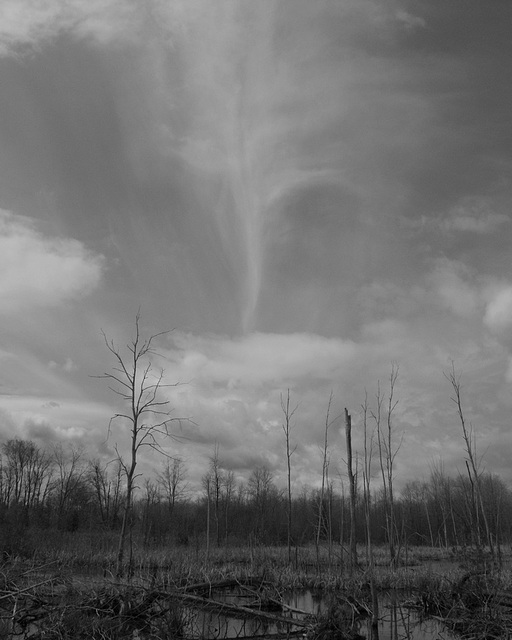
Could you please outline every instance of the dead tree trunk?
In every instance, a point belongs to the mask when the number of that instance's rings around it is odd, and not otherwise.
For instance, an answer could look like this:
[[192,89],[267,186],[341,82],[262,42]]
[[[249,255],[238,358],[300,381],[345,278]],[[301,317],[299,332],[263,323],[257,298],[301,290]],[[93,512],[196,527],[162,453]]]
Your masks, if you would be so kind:
[[353,471],[352,439],[351,436],[351,416],[345,407],[345,423],[346,437],[347,459],[347,472],[349,481],[350,503],[350,560],[349,564],[351,574],[357,563],[357,552],[356,529],[356,496],[355,475]]

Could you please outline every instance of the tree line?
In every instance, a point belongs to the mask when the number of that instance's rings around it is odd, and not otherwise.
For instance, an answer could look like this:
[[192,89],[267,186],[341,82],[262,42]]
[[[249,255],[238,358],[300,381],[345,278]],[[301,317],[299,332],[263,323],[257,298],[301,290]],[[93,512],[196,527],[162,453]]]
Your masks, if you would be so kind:
[[[365,543],[367,536],[364,491],[362,483],[356,483],[355,514],[351,511],[350,497],[342,482],[328,480],[322,488],[304,487],[289,500],[288,490],[278,488],[271,471],[265,466],[256,467],[246,481],[236,482],[232,471],[224,470],[217,447],[212,454],[207,473],[203,476],[200,488],[189,486],[185,462],[181,458],[165,459],[154,477],[143,480],[134,500],[130,530],[140,545],[147,547],[158,545],[236,546],[241,545],[286,545],[290,538],[292,545],[320,544],[331,547],[348,546],[353,524],[357,543]],[[13,439],[2,444],[0,463],[0,519],[4,554],[16,553],[26,530],[95,531],[98,535],[121,531],[127,495],[123,470],[118,461],[105,465],[97,460],[87,459],[82,450],[57,444],[45,450],[29,440]],[[473,545],[475,538],[474,488],[469,477],[448,475],[440,464],[433,467],[429,479],[408,482],[394,499],[393,517],[397,550],[414,545],[461,547]],[[486,525],[482,516],[478,522],[482,539],[486,540],[487,526],[497,546],[512,540],[512,493],[499,476],[483,473],[479,480]],[[371,495],[369,519],[372,544],[388,544],[389,497],[382,486]],[[10,540],[6,533],[14,530]],[[289,530],[289,508],[292,526]]]
[[[138,312],[132,339],[122,349],[103,333],[104,344],[113,360],[113,368],[96,377],[106,380],[120,407],[110,421],[120,420],[128,427],[125,458],[115,446],[116,458],[108,464],[86,458],[82,449],[58,444],[45,449],[30,441],[16,438],[2,443],[0,459],[0,542],[4,553],[15,553],[26,530],[88,531],[118,535],[116,573],[123,574],[128,544],[131,558],[134,539],[142,546],[188,544],[205,547],[207,556],[212,545],[287,545],[290,562],[294,545],[327,546],[330,555],[336,545],[347,550],[351,568],[357,560],[356,544],[365,543],[370,565],[373,545],[387,544],[391,564],[396,565],[404,549],[412,545],[488,548],[493,558],[512,537],[512,493],[499,477],[483,472],[477,455],[475,434],[464,416],[460,379],[454,367],[445,375],[453,391],[452,397],[461,425],[466,458],[466,473],[449,477],[441,464],[433,466],[428,480],[410,482],[398,493],[395,486],[395,463],[404,436],[395,427],[396,394],[399,366],[393,362],[385,392],[379,383],[371,403],[367,393],[360,408],[362,451],[352,451],[352,417],[345,408],[346,450],[337,454],[345,463],[344,473],[335,483],[329,474],[329,428],[340,419],[331,417],[332,392],[328,402],[325,421],[320,488],[307,486],[292,492],[295,416],[299,405],[292,402],[289,388],[281,397],[283,449],[286,455],[286,489],[279,489],[268,466],[255,467],[246,481],[236,481],[235,474],[223,465],[218,445],[214,447],[199,487],[189,486],[185,460],[167,455],[162,442],[172,436],[171,423],[185,419],[174,416],[162,389],[178,385],[167,383],[163,370],[153,366],[161,357],[156,348],[157,340],[167,332],[144,336]],[[143,478],[138,470],[139,454],[145,446],[162,455],[161,469],[152,477]]]

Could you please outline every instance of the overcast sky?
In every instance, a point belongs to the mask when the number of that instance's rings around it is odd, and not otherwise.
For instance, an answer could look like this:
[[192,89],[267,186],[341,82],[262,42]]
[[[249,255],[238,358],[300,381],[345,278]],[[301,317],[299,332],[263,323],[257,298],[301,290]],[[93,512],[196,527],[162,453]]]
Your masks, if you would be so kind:
[[[128,341],[140,306],[144,333],[174,330],[158,341],[167,383],[187,383],[167,390],[175,415],[194,419],[175,429],[181,440],[165,444],[171,454],[183,456],[192,485],[202,476],[216,443],[221,463],[241,480],[257,465],[266,464],[282,484],[286,467],[280,396],[289,389],[296,410],[291,437],[294,486],[319,484],[324,424],[329,394],[333,391],[332,419],[348,408],[353,415],[355,446],[360,448],[360,407],[366,393],[373,404],[378,382],[386,393],[392,363],[399,363],[395,431],[404,441],[396,462],[398,483],[429,477],[429,467],[442,459],[449,473],[464,472],[463,440],[445,373],[453,362],[462,375],[462,396],[486,469],[512,482],[512,231],[511,0],[144,0],[0,0],[0,438],[28,437],[43,447],[53,441],[85,446],[86,455],[108,461],[127,440],[121,424],[106,441],[109,417],[120,408],[104,381],[94,378],[114,365],[103,343],[101,330],[122,346]],[[336,480],[344,464],[343,421],[331,426],[331,477]],[[142,459],[143,468],[158,468],[162,461],[148,452]]]

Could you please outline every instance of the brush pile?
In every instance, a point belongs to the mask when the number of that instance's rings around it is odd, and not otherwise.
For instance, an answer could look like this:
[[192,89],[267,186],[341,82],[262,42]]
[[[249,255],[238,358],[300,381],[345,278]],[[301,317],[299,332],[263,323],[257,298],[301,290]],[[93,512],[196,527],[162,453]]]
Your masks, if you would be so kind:
[[461,638],[469,640],[490,640],[508,638],[512,637],[512,592],[504,589],[502,580],[495,574],[489,574],[476,571],[464,574],[461,578],[454,582],[446,580],[434,590],[423,590],[416,600],[415,605],[426,617],[432,617],[442,620],[448,629],[458,634]]
[[250,620],[263,630],[275,629],[276,637],[304,636],[316,624],[304,612],[287,610],[280,602],[278,594],[272,592],[272,586],[252,577],[244,583],[239,580],[224,580],[218,583],[206,583],[182,585],[138,584],[134,581],[123,583],[110,580],[84,584],[64,578],[61,570],[46,566],[26,569],[12,567],[0,573],[0,637],[12,640],[123,640],[144,640],[219,637],[217,632],[211,637],[201,625],[208,616],[201,616],[198,612],[211,612],[216,620],[221,616],[245,621]]

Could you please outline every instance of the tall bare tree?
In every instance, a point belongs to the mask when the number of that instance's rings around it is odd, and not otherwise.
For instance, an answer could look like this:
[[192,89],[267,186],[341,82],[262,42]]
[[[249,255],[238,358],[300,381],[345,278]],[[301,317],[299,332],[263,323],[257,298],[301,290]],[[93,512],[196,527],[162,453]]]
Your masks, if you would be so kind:
[[482,497],[481,476],[477,454],[476,438],[471,424],[468,425],[465,418],[462,402],[460,374],[457,374],[454,362],[449,372],[444,374],[452,386],[453,392],[451,399],[457,407],[457,411],[461,425],[467,458],[466,463],[467,472],[471,487],[471,492],[473,508],[473,516],[474,520],[472,528],[475,538],[475,544],[478,550],[481,546],[480,523],[480,516],[484,525],[487,541],[492,557],[494,557],[494,545]]
[[135,328],[133,336],[123,350],[102,331],[105,345],[115,360],[112,370],[96,377],[106,379],[112,392],[121,400],[125,408],[114,415],[110,420],[109,431],[113,421],[120,420],[129,425],[130,433],[129,439],[130,453],[128,459],[123,458],[116,443],[115,449],[126,479],[126,492],[121,530],[119,540],[116,571],[118,576],[123,575],[127,538],[132,526],[133,496],[135,486],[138,457],[142,447],[148,447],[162,453],[160,438],[170,436],[170,423],[181,419],[171,417],[169,401],[161,398],[161,392],[164,387],[174,387],[180,383],[168,384],[164,383],[164,370],[155,370],[152,360],[159,355],[154,344],[160,336],[167,335],[167,331],[158,333],[145,337],[141,330],[141,316],[139,311],[135,318]]
[[383,484],[384,499],[386,514],[386,525],[390,556],[390,564],[396,567],[397,559],[397,534],[395,520],[394,482],[395,470],[394,465],[397,454],[401,447],[403,439],[403,433],[396,443],[394,424],[394,413],[399,401],[395,400],[395,390],[399,372],[399,365],[392,362],[389,380],[389,392],[385,417],[385,425],[382,424],[382,407],[384,398],[378,385],[377,400],[377,412],[372,414],[376,423],[379,459]]
[[354,472],[353,463],[352,440],[352,423],[351,416],[345,407],[345,426],[346,438],[347,460],[347,472],[349,481],[350,503],[350,562],[349,566],[351,574],[357,563],[356,528],[356,476]]
[[285,436],[286,448],[287,470],[287,535],[288,561],[291,562],[292,556],[291,550],[292,540],[292,502],[291,479],[291,457],[295,451],[296,447],[291,448],[290,437],[292,426],[292,419],[298,407],[298,403],[293,409],[290,406],[290,389],[288,389],[285,398],[281,393],[281,408],[283,413],[284,421],[282,427]]
[[369,573],[370,586],[372,601],[372,635],[376,636],[375,630],[378,626],[378,600],[375,579],[374,562],[373,545],[371,529],[371,485],[374,436],[368,433],[368,420],[369,410],[367,392],[365,392],[365,399],[361,406],[363,423],[363,496],[365,519],[366,545],[367,562]]
[[[339,416],[333,419],[330,418],[331,407],[333,399],[333,392],[331,391],[328,402],[325,421],[324,434],[324,440],[322,452],[322,480],[319,498],[318,517],[317,523],[316,540],[317,564],[319,561],[319,553],[322,528],[325,522],[326,515],[330,516],[330,510],[325,508],[325,502],[326,490],[329,494],[328,479],[329,464],[328,445],[328,433],[330,426],[335,423]],[[332,541],[331,532],[332,524],[330,518],[327,519],[328,526],[327,530],[329,543],[329,559],[331,556],[331,547]],[[330,501],[326,506],[330,507]]]

